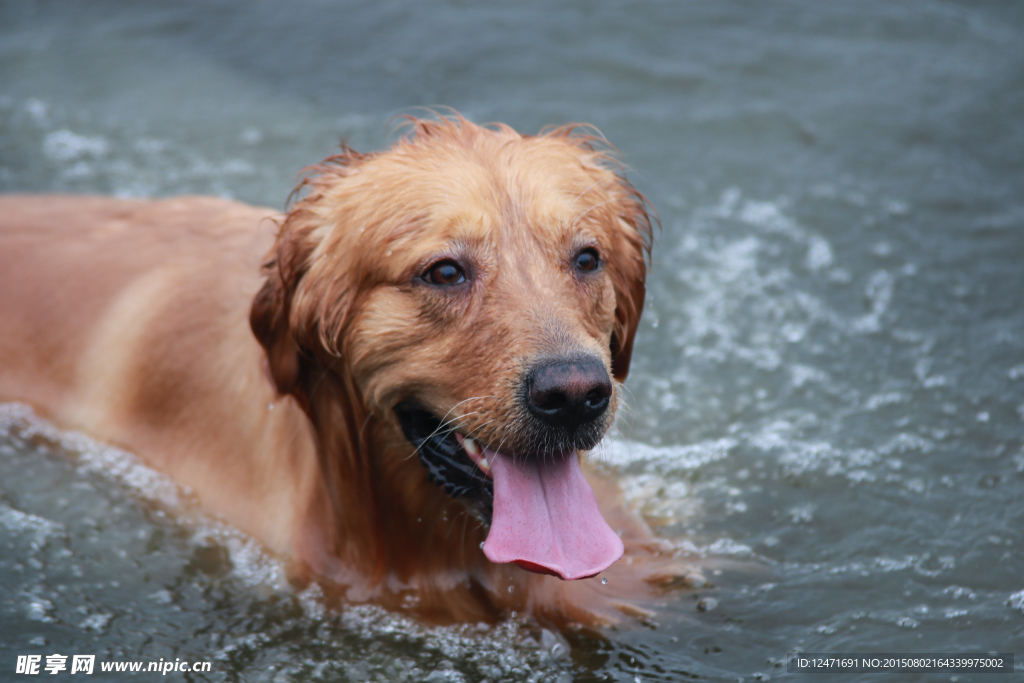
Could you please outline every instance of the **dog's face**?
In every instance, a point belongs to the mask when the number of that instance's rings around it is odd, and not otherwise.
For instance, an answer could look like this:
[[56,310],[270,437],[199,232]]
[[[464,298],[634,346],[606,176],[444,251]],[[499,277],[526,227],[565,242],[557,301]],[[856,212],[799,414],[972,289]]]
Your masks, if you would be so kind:
[[[594,517],[580,485],[576,453],[594,447],[610,425],[617,402],[616,383],[625,377],[644,294],[644,250],[650,229],[642,198],[591,147],[588,139],[565,129],[540,137],[523,137],[506,128],[486,129],[461,121],[417,122],[415,135],[376,155],[345,154],[310,183],[314,188],[284,223],[272,275],[253,308],[253,328],[267,349],[277,385],[286,392],[297,388],[303,363],[318,361],[343,374],[371,415],[417,449],[431,480],[470,503],[484,521],[529,527],[510,534],[536,534],[540,517],[582,516],[583,533]],[[595,569],[523,551],[524,538],[492,542],[490,558],[568,577]],[[565,497],[563,502],[540,511],[523,497]],[[609,556],[615,549],[579,550]],[[530,510],[507,512],[525,504]]]

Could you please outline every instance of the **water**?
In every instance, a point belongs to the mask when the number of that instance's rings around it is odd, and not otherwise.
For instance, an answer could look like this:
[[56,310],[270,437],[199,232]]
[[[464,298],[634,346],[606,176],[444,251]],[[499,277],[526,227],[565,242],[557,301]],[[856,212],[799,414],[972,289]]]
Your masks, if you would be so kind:
[[[620,472],[627,491],[667,539],[702,566],[713,586],[681,595],[651,621],[604,631],[552,634],[524,620],[491,627],[428,628],[372,608],[327,610],[315,590],[297,594],[251,541],[194,513],[185,493],[118,452],[49,428],[9,405],[0,418],[0,666],[10,672],[16,654],[93,653],[100,659],[209,659],[210,674],[174,674],[193,681],[663,681],[785,678],[787,651],[1014,652],[1024,660],[1024,23],[1022,5],[1011,2],[793,2],[379,3],[362,7],[303,0],[295,2],[12,2],[0,4],[0,190],[155,196],[192,192],[224,195],[281,208],[300,168],[329,154],[341,136],[363,151],[388,144],[390,118],[419,105],[452,105],[476,121],[502,120],[526,132],[574,119],[595,123],[617,147],[663,221],[623,414],[597,457]],[[913,675],[846,674],[843,681],[915,680]]]

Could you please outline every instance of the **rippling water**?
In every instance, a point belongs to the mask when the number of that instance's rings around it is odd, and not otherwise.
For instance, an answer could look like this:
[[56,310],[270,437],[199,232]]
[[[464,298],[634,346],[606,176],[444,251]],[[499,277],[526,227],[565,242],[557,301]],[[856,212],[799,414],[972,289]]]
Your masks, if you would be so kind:
[[[187,496],[125,454],[40,423],[18,405],[0,409],[0,669],[8,679],[17,654],[91,653],[108,660],[211,660],[211,674],[174,675],[193,681],[592,681],[763,680],[785,676],[786,652],[1024,652],[1024,34],[1024,6],[1014,2],[791,2],[377,3],[357,8],[330,2],[66,2],[0,3],[0,191],[74,191],[136,196],[208,192],[281,208],[299,169],[328,155],[342,135],[358,150],[387,145],[390,118],[417,105],[452,105],[476,121],[502,120],[526,132],[574,119],[593,122],[615,143],[664,224],[654,252],[648,304],[627,389],[630,404],[596,457],[620,472],[630,497],[681,552],[703,566],[712,586],[681,596],[651,622],[595,633],[550,634],[527,622],[433,629],[372,608],[327,611],[315,589],[297,594],[251,540],[191,512]],[[909,680],[910,676],[848,673],[842,680]]]

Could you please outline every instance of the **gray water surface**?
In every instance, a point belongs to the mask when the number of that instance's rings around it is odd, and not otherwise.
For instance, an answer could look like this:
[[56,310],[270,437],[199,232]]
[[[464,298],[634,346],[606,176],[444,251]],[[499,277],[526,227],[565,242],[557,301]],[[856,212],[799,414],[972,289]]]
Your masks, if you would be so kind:
[[[526,133],[548,124],[582,120],[597,125],[621,152],[631,178],[661,214],[647,301],[627,389],[629,406],[595,457],[619,471],[629,496],[684,555],[703,567],[713,586],[682,595],[652,620],[596,633],[553,634],[522,620],[493,627],[429,628],[370,607],[327,610],[315,588],[298,594],[251,540],[200,516],[162,512],[187,503],[179,490],[125,454],[42,424],[17,405],[0,409],[0,680],[12,679],[17,654],[90,653],[107,660],[210,660],[209,674],[168,674],[189,681],[633,681],[813,679],[784,672],[786,652],[1015,652],[1024,661],[1024,9],[1020,2],[877,1],[489,3],[442,2],[80,2],[0,2],[0,191],[85,192],[129,196],[211,193],[281,208],[301,168],[331,154],[341,137],[361,151],[389,145],[391,116],[449,104],[477,122],[501,120]],[[837,681],[1002,680],[998,675],[844,674]]]

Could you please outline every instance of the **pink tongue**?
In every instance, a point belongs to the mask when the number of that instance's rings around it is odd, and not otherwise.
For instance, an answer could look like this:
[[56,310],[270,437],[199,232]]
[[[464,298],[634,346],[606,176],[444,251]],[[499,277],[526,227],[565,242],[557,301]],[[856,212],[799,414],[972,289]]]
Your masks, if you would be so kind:
[[510,457],[488,450],[484,452],[492,472],[494,488],[493,516],[490,531],[483,548],[486,556],[494,563],[513,563],[532,571],[554,574],[568,580],[590,577],[603,571],[623,555],[623,543],[603,519],[593,493],[581,470],[576,454],[563,458],[560,463],[514,460]]

